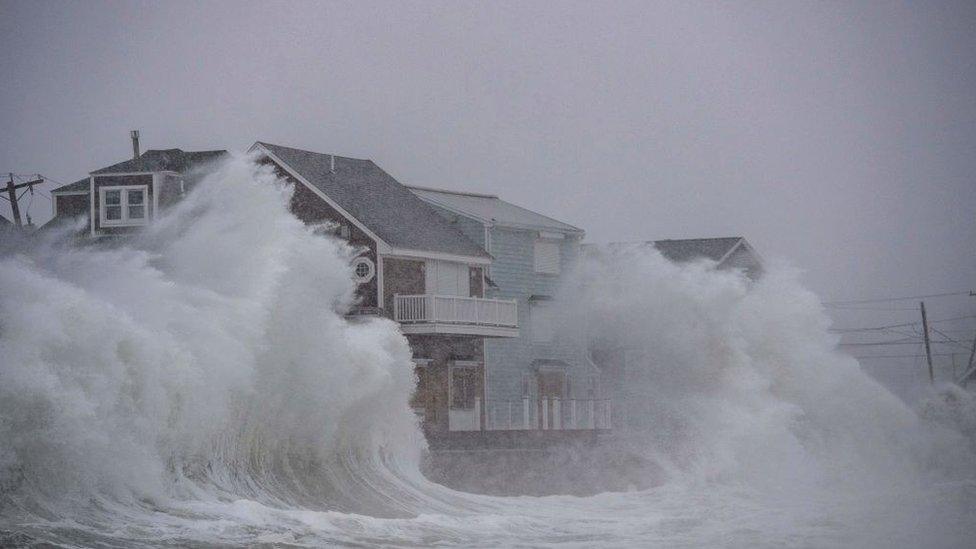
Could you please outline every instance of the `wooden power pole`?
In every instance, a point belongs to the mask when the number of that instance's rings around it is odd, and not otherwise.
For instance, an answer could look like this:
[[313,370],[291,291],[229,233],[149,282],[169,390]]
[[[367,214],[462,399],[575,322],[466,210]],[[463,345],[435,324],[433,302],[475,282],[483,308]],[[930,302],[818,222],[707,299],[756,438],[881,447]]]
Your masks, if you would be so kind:
[[964,388],[968,380],[972,375],[973,369],[974,357],[976,357],[976,333],[974,336],[971,352],[969,358],[967,367],[961,379],[961,384]]
[[44,180],[40,178],[23,183],[15,184],[13,173],[9,173],[9,180],[6,186],[6,190],[10,204],[15,223],[17,227],[21,227],[22,223],[16,190],[27,187],[32,191],[33,185],[41,184]]
[[930,380],[930,383],[934,384],[934,374],[930,344],[928,325],[924,301],[920,301],[920,306],[923,328],[924,338],[924,342]]

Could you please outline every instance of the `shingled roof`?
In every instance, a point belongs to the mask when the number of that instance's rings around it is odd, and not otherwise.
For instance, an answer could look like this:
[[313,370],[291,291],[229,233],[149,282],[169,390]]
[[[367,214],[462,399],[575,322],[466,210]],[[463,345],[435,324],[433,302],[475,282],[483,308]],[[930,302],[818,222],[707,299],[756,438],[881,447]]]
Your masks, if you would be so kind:
[[707,238],[668,240],[658,240],[653,242],[656,249],[669,260],[678,263],[691,261],[702,258],[718,261],[725,257],[742,239],[742,237],[723,237],[719,238]]
[[200,151],[183,151],[179,149],[168,149],[166,150],[148,150],[135,159],[130,159],[90,173],[97,174],[144,172],[171,171],[181,173],[188,171],[193,167],[216,160],[227,154],[226,150]]
[[421,187],[409,187],[409,189],[424,200],[452,211],[475,218],[486,224],[496,224],[514,228],[553,231],[582,234],[582,230],[571,225],[505,201],[494,195],[461,192]]
[[[196,151],[183,151],[179,149],[169,149],[165,150],[148,150],[135,159],[131,159],[90,172],[94,174],[129,173],[167,171],[185,173],[195,168],[219,159],[228,154],[226,150]],[[53,189],[51,193],[87,192],[89,188],[89,178],[86,177],[75,182]]]
[[51,193],[62,193],[85,192],[89,192],[90,181],[88,177],[87,177],[74,182],[51,190]]
[[676,263],[684,263],[704,259],[718,262],[726,260],[741,244],[755,257],[757,261],[761,261],[758,255],[743,237],[720,237],[718,238],[672,239],[649,241],[612,242],[605,245],[585,244],[585,249],[590,253],[598,254],[602,252],[619,253],[625,253],[631,250],[652,246],[657,250],[667,259]]
[[336,156],[261,142],[255,143],[308,183],[327,196],[388,245],[398,249],[441,253],[486,259],[491,257],[486,251],[463,235],[458,229],[445,220],[425,202],[370,160]]

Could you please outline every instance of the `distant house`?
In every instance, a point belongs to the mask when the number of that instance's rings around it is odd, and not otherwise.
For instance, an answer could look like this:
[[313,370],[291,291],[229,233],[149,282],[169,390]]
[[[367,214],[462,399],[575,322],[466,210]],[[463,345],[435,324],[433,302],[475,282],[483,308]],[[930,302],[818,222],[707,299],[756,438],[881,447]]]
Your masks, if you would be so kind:
[[518,338],[489,340],[485,341],[486,424],[489,429],[568,429],[606,427],[610,404],[600,398],[599,371],[589,359],[583,341],[559,329],[552,301],[564,278],[577,262],[584,230],[502,200],[494,195],[457,192],[411,186],[414,193],[433,207],[443,218],[493,256],[487,272],[489,296],[518,302],[520,333]]
[[86,234],[93,237],[124,235],[147,224],[163,209],[177,200],[202,177],[208,166],[227,155],[225,150],[203,151],[183,151],[179,149],[149,150],[130,159],[90,172],[88,176],[73,183],[51,190],[53,215],[49,224],[53,226],[85,215],[88,220]]
[[[643,427],[644,418],[651,416],[645,409],[650,404],[641,388],[649,381],[646,377],[649,358],[644,349],[633,348],[622,342],[613,339],[612,335],[607,338],[590,342],[590,355],[602,372],[602,379],[615,404],[613,420],[613,427],[618,430]],[[669,260],[678,264],[705,261],[711,262],[713,268],[720,270],[739,270],[752,280],[757,280],[762,276],[764,269],[762,259],[744,237],[723,237],[616,243],[601,246],[587,245],[586,253],[603,261],[625,255],[643,247],[653,247]]]
[[419,382],[412,404],[422,417],[427,434],[450,431],[478,431],[484,427],[485,377],[485,348],[491,340],[517,337],[520,331],[518,304],[513,300],[488,299],[486,295],[486,270],[493,260],[488,252],[371,160],[349,158],[259,142],[250,148],[265,163],[273,165],[279,176],[294,184],[291,211],[306,224],[330,224],[337,235],[362,250],[353,261],[353,273],[358,286],[358,307],[354,314],[386,316],[398,322],[411,347]]
[[721,270],[741,270],[751,279],[758,279],[763,274],[763,260],[748,241],[744,237],[728,237],[684,239],[670,239],[650,241],[624,242],[615,242],[603,245],[588,244],[584,246],[586,253],[596,256],[603,256],[628,253],[633,250],[645,247],[652,247],[662,254],[666,259],[679,264],[706,260],[714,263],[714,268]]

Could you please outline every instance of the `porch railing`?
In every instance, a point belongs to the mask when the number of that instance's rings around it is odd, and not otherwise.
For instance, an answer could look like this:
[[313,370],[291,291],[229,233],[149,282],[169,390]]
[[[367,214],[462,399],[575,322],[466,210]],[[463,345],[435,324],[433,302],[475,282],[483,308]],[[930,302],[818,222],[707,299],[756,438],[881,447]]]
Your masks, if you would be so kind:
[[612,405],[610,399],[586,399],[534,398],[526,397],[520,400],[506,400],[488,401],[484,409],[485,419],[484,423],[486,430],[603,430],[612,428]]
[[517,302],[513,300],[500,300],[469,297],[426,294],[420,295],[398,295],[394,295],[394,319],[401,323],[448,323],[518,328]]

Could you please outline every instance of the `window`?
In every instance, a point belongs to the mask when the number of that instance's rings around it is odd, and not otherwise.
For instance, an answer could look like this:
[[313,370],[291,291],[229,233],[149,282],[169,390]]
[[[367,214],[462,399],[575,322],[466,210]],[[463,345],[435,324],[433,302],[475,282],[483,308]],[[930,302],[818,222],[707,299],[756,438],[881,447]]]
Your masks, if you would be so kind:
[[143,225],[147,220],[147,186],[143,185],[136,186],[99,187],[100,199],[100,224],[104,226],[120,226]]
[[373,279],[375,272],[375,266],[371,259],[367,257],[359,257],[354,260],[353,265],[353,279],[359,283],[366,283]]
[[531,317],[531,336],[533,341],[539,343],[547,343],[552,341],[554,334],[554,316],[552,307],[545,303],[537,303],[531,303],[530,313]]
[[450,401],[452,409],[473,409],[475,398],[477,394],[478,379],[480,371],[477,367],[450,367]]
[[536,273],[545,274],[559,274],[560,270],[560,242],[555,240],[540,238],[535,241],[534,256],[534,269]]

